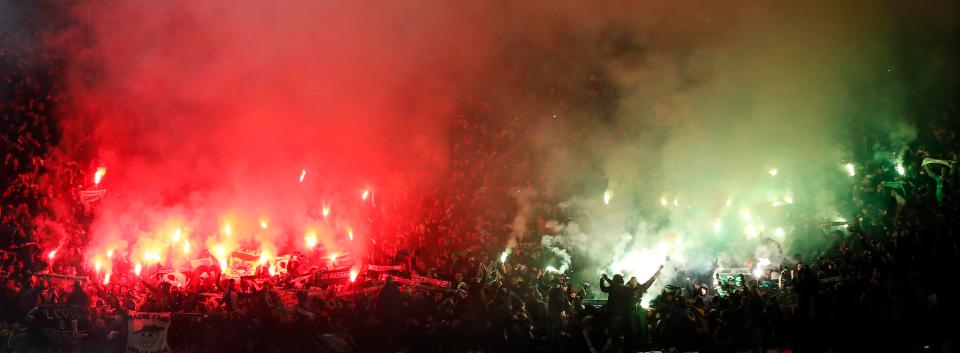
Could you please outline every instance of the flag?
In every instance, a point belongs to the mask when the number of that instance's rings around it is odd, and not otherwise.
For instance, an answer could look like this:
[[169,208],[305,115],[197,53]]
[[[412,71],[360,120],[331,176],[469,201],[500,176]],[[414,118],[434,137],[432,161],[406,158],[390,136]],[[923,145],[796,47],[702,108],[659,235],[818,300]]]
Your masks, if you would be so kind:
[[228,259],[228,267],[227,271],[224,271],[224,275],[235,278],[238,277],[255,275],[259,266],[258,259],[259,261],[259,251],[254,252],[246,251],[233,251]]
[[179,271],[173,270],[168,270],[160,273],[162,281],[168,283],[173,286],[178,286],[178,287],[186,285],[187,281],[187,276],[183,273]]
[[170,348],[167,342],[166,337],[171,321],[171,312],[156,313],[146,312],[133,312],[129,312],[127,346],[126,353],[166,353],[170,352]]
[[285,256],[280,256],[273,259],[270,266],[272,271],[274,275],[279,275],[288,273],[288,266],[291,256],[289,255],[283,255]]

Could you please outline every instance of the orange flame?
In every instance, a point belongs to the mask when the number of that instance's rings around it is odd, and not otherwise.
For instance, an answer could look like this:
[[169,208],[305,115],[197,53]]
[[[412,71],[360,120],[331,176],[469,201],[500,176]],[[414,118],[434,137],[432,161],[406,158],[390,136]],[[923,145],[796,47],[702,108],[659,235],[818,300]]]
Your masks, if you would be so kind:
[[331,210],[331,207],[327,205],[323,205],[322,212],[323,217],[326,218],[329,214]]
[[367,200],[367,199],[369,195],[369,189],[364,189],[362,193],[361,198],[363,200]]
[[51,251],[50,251],[48,255],[48,258],[52,260],[53,259],[55,258],[56,254],[59,251],[56,249]]
[[138,263],[135,264],[134,271],[135,275],[140,276],[142,269],[142,264],[138,262]]
[[303,183],[306,174],[306,170],[304,169],[302,169],[299,178],[299,182],[302,183]]
[[99,185],[101,181],[107,170],[106,167],[98,167],[94,175],[94,183],[95,185]]
[[349,273],[349,281],[351,282],[355,282],[360,272],[355,269],[351,269]]

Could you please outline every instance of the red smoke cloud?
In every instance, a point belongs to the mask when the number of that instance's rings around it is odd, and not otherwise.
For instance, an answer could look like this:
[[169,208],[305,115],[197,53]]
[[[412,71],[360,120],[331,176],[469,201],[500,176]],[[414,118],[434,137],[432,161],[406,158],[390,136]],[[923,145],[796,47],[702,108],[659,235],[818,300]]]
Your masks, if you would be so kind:
[[[129,253],[132,261],[184,262],[202,249],[260,246],[274,253],[306,247],[306,233],[317,233],[321,245],[336,248],[367,243],[366,214],[371,203],[420,189],[445,170],[447,155],[446,129],[462,90],[461,80],[478,72],[485,60],[474,30],[457,23],[467,18],[451,11],[430,11],[430,4],[378,4],[376,9],[343,2],[175,1],[114,1],[80,3],[74,10],[78,24],[71,32],[61,33],[59,45],[68,48],[70,104],[65,122],[67,142],[89,133],[95,165],[109,168],[100,185],[108,191],[99,204],[91,230],[91,254],[102,257],[109,249]],[[356,234],[358,242],[350,242],[347,232]],[[372,198],[360,197],[369,188]]]

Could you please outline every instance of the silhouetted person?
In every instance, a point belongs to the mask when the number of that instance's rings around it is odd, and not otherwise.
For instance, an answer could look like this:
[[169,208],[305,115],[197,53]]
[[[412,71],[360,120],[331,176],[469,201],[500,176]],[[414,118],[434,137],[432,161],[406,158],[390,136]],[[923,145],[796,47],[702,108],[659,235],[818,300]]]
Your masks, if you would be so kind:
[[655,274],[647,282],[635,287],[626,286],[622,275],[618,274],[614,275],[612,280],[608,278],[606,274],[603,274],[600,281],[600,290],[608,294],[608,299],[605,308],[608,315],[609,324],[608,328],[609,334],[619,349],[623,348],[623,337],[626,328],[624,324],[633,311],[634,303],[633,299],[636,292],[645,290],[650,287],[664,267],[661,265]]

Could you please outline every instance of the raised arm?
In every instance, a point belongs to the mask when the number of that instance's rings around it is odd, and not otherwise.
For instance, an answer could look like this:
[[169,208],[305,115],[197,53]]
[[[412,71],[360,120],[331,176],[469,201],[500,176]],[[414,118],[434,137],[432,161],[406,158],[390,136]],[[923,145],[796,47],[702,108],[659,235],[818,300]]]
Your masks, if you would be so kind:
[[652,275],[650,279],[642,284],[638,287],[639,290],[646,291],[654,282],[658,276],[662,271],[664,267],[662,264],[658,269],[656,273]]
[[606,282],[610,281],[609,280],[605,273],[601,277],[599,285],[602,292],[606,293],[610,293],[608,289],[609,287]]

